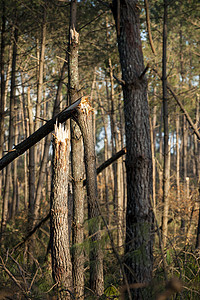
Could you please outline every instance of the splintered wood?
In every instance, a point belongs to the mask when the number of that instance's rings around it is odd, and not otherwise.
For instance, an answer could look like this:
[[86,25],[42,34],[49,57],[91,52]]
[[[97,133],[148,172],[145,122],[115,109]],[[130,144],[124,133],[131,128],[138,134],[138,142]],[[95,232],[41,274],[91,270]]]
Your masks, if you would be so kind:
[[64,143],[69,139],[69,129],[66,129],[64,125],[60,123],[61,124],[57,124],[57,121],[54,127],[55,132],[55,136],[57,140],[58,141]]
[[84,114],[88,115],[90,113],[94,113],[94,110],[89,101],[88,97],[82,97],[82,99],[79,105],[78,104],[78,109],[80,109]]

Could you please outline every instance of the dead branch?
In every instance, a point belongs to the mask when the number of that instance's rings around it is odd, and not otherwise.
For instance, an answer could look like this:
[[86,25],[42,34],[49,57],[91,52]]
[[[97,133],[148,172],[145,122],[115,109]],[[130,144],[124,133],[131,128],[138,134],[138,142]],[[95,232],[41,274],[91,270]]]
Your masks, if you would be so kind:
[[13,281],[22,292],[26,299],[30,299],[27,294],[26,292],[15,277],[14,276],[7,268],[5,265],[5,264],[2,257],[0,256],[1,263],[0,266],[7,274]]
[[0,171],[4,168],[15,159],[29,149],[47,135],[54,130],[54,125],[57,120],[58,124],[62,123],[69,119],[73,117],[73,114],[77,107],[80,103],[82,98],[79,98],[79,99],[67,108],[66,108],[61,112],[55,116],[26,139],[13,148],[12,150],[10,149],[7,154],[0,159]]

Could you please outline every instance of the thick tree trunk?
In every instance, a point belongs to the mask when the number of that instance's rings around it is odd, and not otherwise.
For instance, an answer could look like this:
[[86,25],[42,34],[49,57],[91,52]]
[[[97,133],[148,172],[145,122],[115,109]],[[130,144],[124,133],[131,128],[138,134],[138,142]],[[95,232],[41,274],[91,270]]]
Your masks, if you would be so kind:
[[52,271],[54,280],[57,284],[58,294],[58,299],[65,299],[70,300],[71,298],[70,294],[73,293],[72,268],[71,258],[70,254],[68,229],[68,186],[69,164],[69,132],[62,127],[60,123],[59,127],[55,126],[54,154],[53,171],[52,189],[51,200],[51,243],[52,265]]
[[[143,57],[140,34],[139,13],[137,5],[137,1],[121,1],[113,0],[113,11],[117,28],[119,28],[118,39],[118,46],[122,71],[124,102],[125,123],[126,143],[127,150],[126,157],[127,183],[127,203],[126,226],[126,241],[125,256],[126,272],[129,283],[139,282],[140,283],[147,283],[151,281],[152,277],[153,258],[152,254],[153,236],[151,231],[153,222],[152,207],[151,203],[152,199],[152,165],[151,148],[148,104],[147,99],[147,81],[144,74],[141,76],[144,70]],[[134,299],[142,299],[142,295],[138,289],[134,289],[132,292]],[[151,298],[146,289],[143,293],[145,299]],[[119,8],[118,3],[120,3],[120,12],[118,13]]]

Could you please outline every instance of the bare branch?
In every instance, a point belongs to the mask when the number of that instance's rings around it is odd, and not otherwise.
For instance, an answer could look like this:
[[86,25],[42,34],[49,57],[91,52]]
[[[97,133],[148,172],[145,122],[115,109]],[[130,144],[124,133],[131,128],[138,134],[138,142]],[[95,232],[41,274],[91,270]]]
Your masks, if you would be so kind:
[[146,18],[147,28],[149,39],[150,44],[153,54],[157,55],[156,54],[155,48],[154,46],[152,37],[151,32],[150,18],[149,13],[149,7],[148,0],[144,0],[145,4]]
[[4,168],[15,159],[26,151],[38,142],[47,135],[54,130],[54,125],[57,120],[58,124],[62,123],[69,119],[73,117],[73,114],[77,107],[80,103],[82,98],[79,98],[79,99],[67,108],[66,108],[61,112],[55,116],[31,135],[25,140],[19,144],[13,149],[12,150],[10,149],[7,154],[0,159],[0,171]]

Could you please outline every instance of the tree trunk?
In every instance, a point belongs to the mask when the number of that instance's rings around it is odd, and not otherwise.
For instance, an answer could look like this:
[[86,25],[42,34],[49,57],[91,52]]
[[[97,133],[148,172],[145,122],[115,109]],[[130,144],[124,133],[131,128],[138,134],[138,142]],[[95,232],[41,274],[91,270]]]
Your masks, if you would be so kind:
[[[14,143],[14,130],[15,110],[15,83],[16,69],[17,49],[18,31],[17,26],[14,31],[13,53],[12,58],[12,66],[11,81],[10,102],[10,111],[9,130],[9,134],[8,151],[12,151],[12,150]],[[8,205],[9,201],[10,183],[12,174],[11,171],[11,164],[9,164],[6,169],[5,187],[3,201],[2,215],[1,228],[1,236],[5,229],[8,216]]]
[[167,87],[167,74],[166,70],[167,66],[167,0],[164,0],[164,6],[163,29],[163,46],[162,69],[162,78],[163,100],[163,110],[164,132],[164,157],[163,180],[163,205],[162,228],[162,239],[164,248],[166,246],[168,227],[168,220],[169,200],[170,178],[170,162],[169,139],[169,131],[168,127],[169,121],[168,114],[168,110]]
[[52,271],[54,280],[57,284],[58,294],[58,299],[65,299],[70,300],[71,298],[70,294],[73,293],[72,268],[71,258],[70,254],[68,229],[68,187],[69,165],[69,132],[60,125],[59,127],[55,126],[54,154],[53,171],[52,187],[51,202],[51,218],[50,222],[51,226],[51,243],[52,265]]
[[177,108],[176,115],[176,184],[177,192],[176,190],[177,198],[177,202],[180,203],[180,155],[179,138],[180,140],[179,135],[180,125],[179,116],[179,112]]
[[95,295],[100,296],[103,294],[104,290],[103,265],[103,255],[101,242],[100,223],[100,208],[98,203],[97,194],[97,183],[96,160],[95,149],[93,133],[93,126],[92,109],[86,97],[81,101],[80,107],[80,111],[78,121],[80,127],[83,135],[84,147],[84,154],[86,170],[86,178],[87,182],[86,187],[87,187],[88,207],[89,229],[89,235],[91,240],[90,247],[90,287],[95,293]]
[[[127,203],[126,226],[126,241],[125,256],[126,272],[129,284],[135,282],[144,283],[150,282],[152,278],[153,258],[152,253],[153,241],[152,226],[153,222],[152,207],[151,203],[152,199],[152,163],[150,133],[149,118],[149,112],[147,98],[147,81],[144,73],[141,77],[144,70],[143,57],[140,34],[139,13],[137,5],[137,1],[121,1],[113,0],[113,10],[116,26],[119,30],[118,37],[118,46],[122,71],[124,102],[125,123],[126,143],[127,150],[126,157],[127,183]],[[132,294],[135,299],[143,299],[139,289],[133,289]],[[151,298],[147,290],[142,293],[145,299]],[[118,13],[119,8],[118,3],[120,3],[120,12]]]
[[[84,233],[84,199],[85,191],[84,193],[83,183],[85,168],[83,158],[83,143],[80,129],[77,123],[73,120],[71,120],[71,154],[73,186],[73,199],[74,203],[73,208],[73,231],[72,235],[73,241],[73,250],[72,254],[73,258],[73,276],[75,296],[80,299],[84,299],[84,261],[85,261],[83,249]],[[69,100],[71,105],[78,97],[79,82],[78,61],[79,39],[79,35],[76,31],[76,18],[77,0],[71,0],[70,13],[70,19],[68,55],[68,74],[69,96]]]
[[[2,3],[2,18],[1,37],[1,51],[0,64],[1,82],[1,86],[0,113],[0,157],[4,156],[3,155],[4,133],[4,120],[5,114],[4,116],[5,110],[5,76],[4,72],[5,64],[5,37],[6,27],[5,8],[5,1],[3,0]],[[2,175],[0,178],[0,198],[2,194]]]

